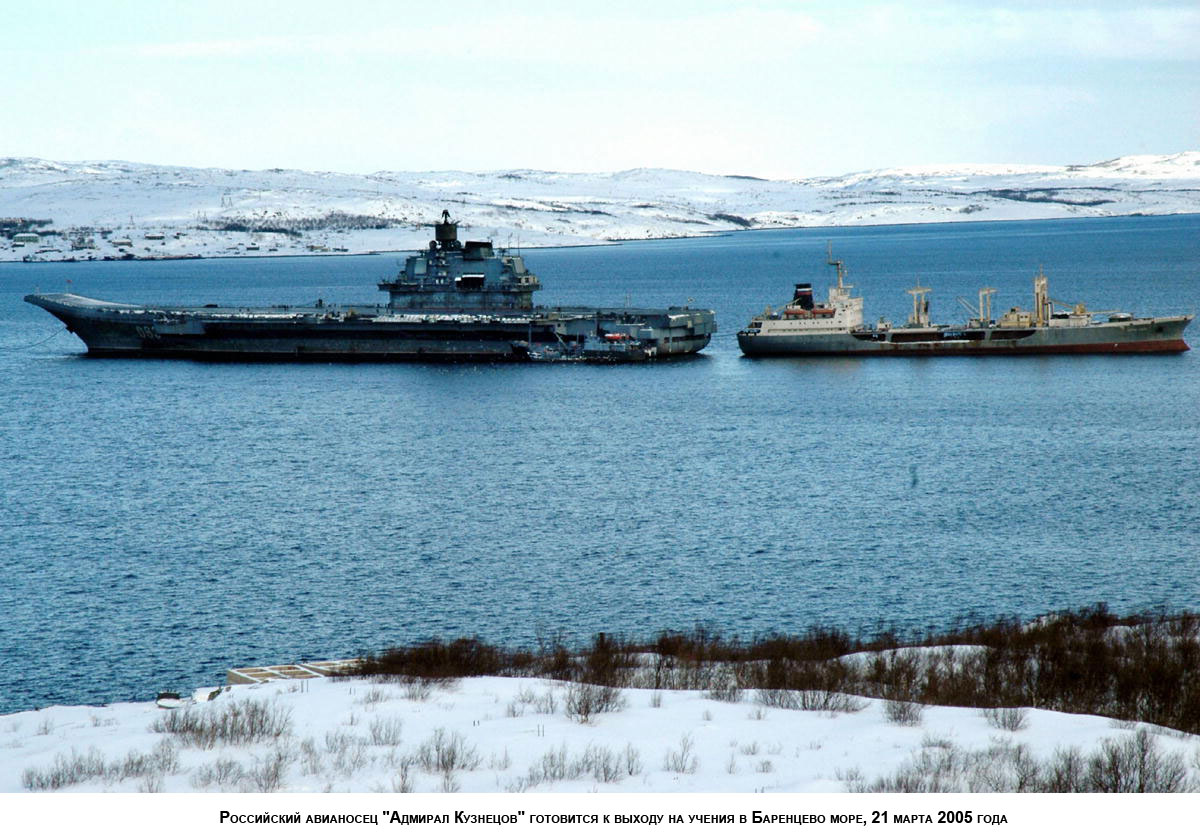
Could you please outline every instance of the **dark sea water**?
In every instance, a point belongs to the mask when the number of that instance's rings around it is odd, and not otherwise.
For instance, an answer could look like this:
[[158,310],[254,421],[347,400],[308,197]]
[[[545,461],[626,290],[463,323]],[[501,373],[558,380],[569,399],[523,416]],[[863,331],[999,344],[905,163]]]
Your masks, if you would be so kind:
[[746,232],[714,238],[525,252],[544,285],[540,302],[664,305],[686,301],[716,309],[722,331],[700,358],[641,366],[241,364],[85,359],[81,343],[20,296],[37,288],[133,302],[286,303],[382,300],[373,283],[396,269],[397,256],[0,266],[0,712],[56,703],[105,702],[218,683],[227,667],[344,656],[435,636],[477,635],[495,643],[527,643],[561,633],[578,640],[600,630],[638,636],[699,625],[741,636],[834,624],[853,630],[919,629],[1105,603],[1119,611],[1200,606],[1200,352],[1160,357],[749,360],[739,356],[734,333],[766,303],[780,304],[798,279],[827,286],[826,240],[845,261],[870,318],[907,314],[906,287],[929,284],[935,320],[962,320],[955,298],[994,285],[997,311],[1032,302],[1031,276],[1043,265],[1058,299],[1149,315],[1200,311],[1200,216]]

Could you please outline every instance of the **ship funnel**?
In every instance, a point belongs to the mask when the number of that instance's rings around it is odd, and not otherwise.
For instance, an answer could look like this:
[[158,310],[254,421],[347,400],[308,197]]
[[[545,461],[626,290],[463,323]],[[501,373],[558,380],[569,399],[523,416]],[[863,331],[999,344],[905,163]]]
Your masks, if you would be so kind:
[[448,210],[444,210],[442,216],[442,221],[435,224],[435,237],[438,244],[444,249],[457,247],[457,223],[451,221]]
[[812,310],[814,306],[812,287],[810,283],[797,283],[795,289],[793,303],[806,310]]

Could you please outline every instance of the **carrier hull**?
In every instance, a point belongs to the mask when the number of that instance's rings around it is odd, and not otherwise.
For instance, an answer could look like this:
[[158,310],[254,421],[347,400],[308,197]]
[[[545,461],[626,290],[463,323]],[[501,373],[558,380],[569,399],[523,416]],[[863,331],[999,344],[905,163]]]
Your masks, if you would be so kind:
[[695,353],[707,346],[715,325],[712,311],[677,308],[662,310],[564,308],[502,313],[392,312],[387,306],[232,308],[158,308],[101,301],[70,294],[28,294],[24,300],[49,311],[85,343],[89,356],[108,356],[212,359],[350,361],[466,360],[524,361],[529,360],[638,361]]

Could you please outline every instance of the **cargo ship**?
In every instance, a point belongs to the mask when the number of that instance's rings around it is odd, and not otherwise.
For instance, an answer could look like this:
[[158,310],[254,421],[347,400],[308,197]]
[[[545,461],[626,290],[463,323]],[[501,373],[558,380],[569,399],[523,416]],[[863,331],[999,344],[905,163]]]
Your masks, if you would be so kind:
[[377,285],[390,296],[386,303],[353,305],[318,302],[300,306],[243,307],[208,304],[201,306],[153,306],[108,302],[68,293],[26,295],[25,300],[52,313],[82,340],[91,356],[177,357],[237,360],[466,360],[635,362],[695,353],[705,347],[716,329],[715,312],[686,306],[657,309],[534,306],[533,293],[541,288],[538,278],[526,268],[523,256],[494,248],[490,241],[458,241],[458,224],[444,210],[428,248],[408,257],[398,275]]
[[929,317],[928,287],[918,285],[908,291],[913,297],[912,312],[905,324],[897,326],[884,318],[870,326],[863,321],[863,298],[852,296],[844,264],[830,255],[826,262],[836,269],[836,285],[829,288],[827,301],[815,303],[811,283],[796,283],[791,302],[778,309],[767,308],[736,335],[744,356],[849,355],[950,355],[1109,353],[1178,353],[1189,349],[1182,334],[1194,316],[1140,318],[1124,312],[1088,310],[1082,303],[1070,305],[1050,299],[1047,277],[1040,270],[1034,279],[1034,305],[1032,311],[1014,307],[993,319],[990,305],[995,288],[980,289],[978,306],[959,298],[971,317],[961,325],[934,324]]

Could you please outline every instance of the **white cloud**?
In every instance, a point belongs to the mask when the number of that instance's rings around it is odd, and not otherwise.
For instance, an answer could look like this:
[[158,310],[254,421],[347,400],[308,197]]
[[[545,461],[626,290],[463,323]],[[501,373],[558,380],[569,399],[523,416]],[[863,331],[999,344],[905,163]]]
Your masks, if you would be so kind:
[[1008,59],[1039,57],[1063,57],[1108,59],[1196,60],[1200,55],[1200,8],[1135,6],[1111,11],[1094,8],[1003,6],[973,7],[937,5],[886,4],[872,7],[859,17],[858,34],[884,57],[935,61],[943,58]]
[[386,58],[442,62],[448,67],[463,62],[491,62],[513,64],[550,61],[558,64],[598,66],[619,72],[631,66],[700,65],[734,56],[747,61],[784,53],[814,42],[826,32],[814,17],[794,10],[752,10],[694,14],[677,19],[603,15],[497,16],[467,27],[459,23],[413,21],[412,25],[290,36],[256,36],[234,39],[166,42],[96,48],[107,55],[159,60],[224,59],[279,57],[336,57],[354,59]]

